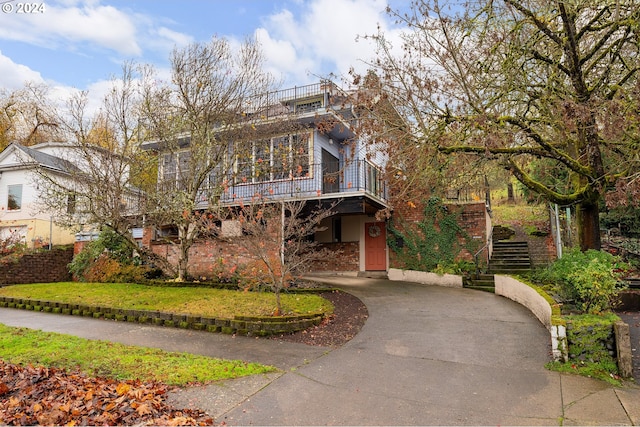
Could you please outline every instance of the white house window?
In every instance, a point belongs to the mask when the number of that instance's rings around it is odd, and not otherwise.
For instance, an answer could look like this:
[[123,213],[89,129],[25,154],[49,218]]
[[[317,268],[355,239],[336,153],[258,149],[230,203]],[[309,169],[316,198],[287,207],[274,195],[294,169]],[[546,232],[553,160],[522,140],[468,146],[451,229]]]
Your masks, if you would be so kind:
[[168,153],[163,155],[162,170],[162,180],[165,190],[176,189],[184,189],[186,184],[184,181],[189,179],[190,173],[190,151],[183,151],[176,153]]
[[298,134],[281,136],[252,142],[245,153],[236,153],[236,183],[251,183],[294,178],[308,177],[310,170],[310,158],[311,133],[306,132]]
[[13,185],[8,185],[8,193],[7,208],[9,211],[14,210],[20,210],[22,207],[22,184],[17,184]]

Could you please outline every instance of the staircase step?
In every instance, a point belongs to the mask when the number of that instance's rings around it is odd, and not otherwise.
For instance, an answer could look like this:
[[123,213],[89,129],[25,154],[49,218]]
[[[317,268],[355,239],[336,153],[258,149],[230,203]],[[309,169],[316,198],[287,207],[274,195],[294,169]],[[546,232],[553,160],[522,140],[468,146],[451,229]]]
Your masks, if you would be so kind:
[[494,287],[495,287],[495,282],[492,278],[491,280],[474,279],[469,281],[469,286],[471,286]]
[[494,246],[528,246],[528,242],[524,241],[515,241],[506,240],[502,241],[497,241],[493,242]]
[[491,259],[491,261],[489,261],[489,266],[494,265],[531,265],[531,261],[527,259]]
[[466,287],[468,288],[466,289],[471,289],[488,292],[491,293],[495,293],[495,287],[491,287],[479,286],[470,285]]
[[502,269],[490,269],[491,272],[495,274],[521,274],[526,273],[530,271],[530,268],[506,268]]

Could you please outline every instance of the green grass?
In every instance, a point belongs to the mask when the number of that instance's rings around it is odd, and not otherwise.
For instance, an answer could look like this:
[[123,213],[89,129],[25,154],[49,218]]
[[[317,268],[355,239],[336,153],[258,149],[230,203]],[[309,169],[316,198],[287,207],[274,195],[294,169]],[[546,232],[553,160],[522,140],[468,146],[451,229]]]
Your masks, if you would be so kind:
[[[134,284],[112,284],[67,282],[43,284],[27,284],[8,286],[0,289],[0,296],[4,296],[67,303],[135,310],[159,311],[219,318],[233,318],[237,316],[271,316],[276,308],[275,295],[269,292],[250,292],[192,287],[163,287]],[[331,314],[333,310],[332,303],[317,295],[307,294],[289,294],[281,293],[283,314],[291,315],[322,314]]]
[[607,361],[595,363],[594,362],[576,361],[563,362],[555,361],[546,364],[545,367],[550,370],[565,373],[575,374],[604,381],[612,385],[619,387],[623,385],[623,380],[614,372],[617,372],[617,366],[614,361]]
[[516,223],[536,223],[542,221],[548,221],[548,215],[547,208],[544,204],[532,205],[521,202],[514,204],[505,203],[492,205],[493,222],[497,224]]
[[138,379],[145,381],[159,381],[171,385],[182,386],[191,383],[202,383],[276,371],[274,367],[240,361],[218,359],[184,353],[168,352],[156,349],[124,345],[105,341],[89,340],[62,334],[38,331],[25,328],[14,328],[0,324],[0,358],[10,363],[24,365],[28,364],[82,371],[89,375],[121,380]]

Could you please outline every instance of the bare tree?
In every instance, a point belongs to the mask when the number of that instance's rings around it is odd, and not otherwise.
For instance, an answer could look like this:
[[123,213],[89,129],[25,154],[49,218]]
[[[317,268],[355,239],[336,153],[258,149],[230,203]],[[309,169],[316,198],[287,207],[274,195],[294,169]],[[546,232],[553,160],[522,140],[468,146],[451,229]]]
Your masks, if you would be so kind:
[[[583,250],[600,247],[598,203],[609,187],[638,171],[638,71],[640,67],[638,35],[639,10],[634,0],[623,0],[612,2],[518,0],[451,2],[436,0],[416,0],[408,13],[389,11],[400,22],[409,26],[402,39],[402,56],[396,55],[384,34],[376,35],[380,50],[374,67],[381,80],[382,93],[395,104],[408,125],[402,147],[396,144],[394,149],[421,148],[428,157],[441,153],[457,158],[470,155],[508,169],[522,184],[551,202],[576,207],[580,245]],[[543,159],[556,173],[550,180],[535,175],[535,159]],[[565,177],[560,186],[557,177]]]
[[317,242],[313,241],[314,233],[325,230],[321,225],[322,221],[334,215],[335,203],[327,206],[317,201],[291,200],[275,200],[258,196],[246,204],[229,208],[226,220],[234,221],[238,226],[233,241],[258,262],[250,274],[262,284],[268,285],[273,291],[276,297],[276,315],[283,315],[280,293],[294,278],[298,277],[312,266],[314,261],[325,259],[331,255],[328,250],[319,248]]
[[66,110],[60,113],[59,121],[67,137],[67,143],[60,146],[55,155],[63,160],[61,167],[63,174],[53,174],[46,168],[39,168],[37,177],[41,191],[41,209],[54,213],[56,222],[71,228],[85,225],[100,228],[107,227],[126,239],[132,249],[138,250],[144,256],[152,258],[166,268],[171,268],[169,264],[143,248],[139,248],[131,233],[131,227],[140,226],[146,209],[145,183],[150,184],[144,176],[147,169],[154,169],[155,158],[139,148],[138,129],[138,111],[140,99],[139,79],[131,62],[123,66],[122,76],[112,78],[112,87],[104,99],[100,110],[96,115],[87,110],[88,92],[78,92],[69,99]]
[[234,165],[234,156],[245,147],[246,141],[256,140],[256,126],[246,115],[247,110],[256,111],[252,104],[258,100],[258,95],[268,93],[274,83],[271,76],[263,70],[263,55],[256,40],[246,40],[236,52],[227,39],[213,37],[208,43],[196,43],[184,48],[174,50],[171,56],[171,82],[159,82],[151,70],[146,74],[142,115],[145,126],[146,147],[159,153],[159,182],[156,190],[148,194],[154,206],[149,217],[156,225],[170,225],[176,228],[176,236],[165,240],[175,246],[178,255],[177,274],[180,280],[188,276],[189,249],[206,226],[201,210],[217,208],[219,197]]

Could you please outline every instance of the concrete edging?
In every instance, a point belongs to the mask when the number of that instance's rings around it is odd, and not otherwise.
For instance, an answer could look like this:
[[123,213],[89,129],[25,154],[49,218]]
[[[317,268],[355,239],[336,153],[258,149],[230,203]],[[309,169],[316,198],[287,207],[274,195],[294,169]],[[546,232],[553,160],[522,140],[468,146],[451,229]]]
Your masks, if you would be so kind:
[[311,315],[276,317],[253,317],[239,316],[233,319],[223,319],[203,317],[183,314],[140,310],[127,310],[115,308],[63,303],[52,301],[43,301],[10,297],[0,297],[0,307],[12,308],[46,312],[57,314],[72,315],[138,323],[149,323],[154,325],[221,333],[255,336],[265,336],[296,332],[320,324],[323,319],[323,315]]
[[463,287],[463,281],[462,276],[449,274],[439,274],[431,272],[426,272],[410,270],[404,270],[392,268],[388,272],[388,279],[392,281],[405,281],[423,284],[434,285],[446,287],[461,288]]
[[554,360],[568,362],[568,353],[566,331],[566,326],[554,317],[553,309],[549,302],[533,288],[509,276],[495,275],[495,294],[508,298],[524,306],[531,311],[546,328],[549,331],[552,345],[552,353]]

